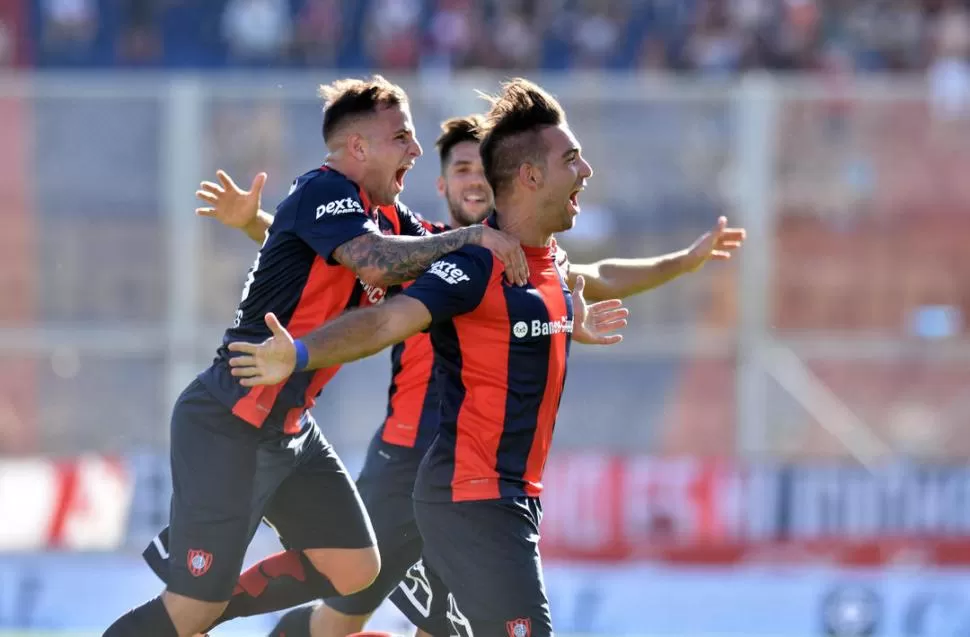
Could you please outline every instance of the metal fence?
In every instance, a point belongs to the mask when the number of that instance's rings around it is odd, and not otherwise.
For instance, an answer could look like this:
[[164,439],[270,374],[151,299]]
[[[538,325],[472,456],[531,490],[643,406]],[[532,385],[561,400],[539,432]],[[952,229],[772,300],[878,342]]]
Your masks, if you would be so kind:
[[[575,74],[537,78],[559,97],[594,169],[578,227],[562,239],[575,263],[604,257],[653,255],[685,247],[723,212],[750,231],[742,259],[709,267],[629,302],[634,316],[624,345],[604,350],[575,348],[557,431],[557,444],[712,455],[854,455],[865,460],[887,451],[942,456],[970,451],[964,404],[970,369],[962,317],[970,307],[970,264],[961,243],[968,225],[970,151],[958,141],[969,127],[963,118],[936,114],[920,81],[874,79],[846,86],[758,77],[731,84]],[[263,206],[273,208],[292,178],[324,160],[315,86],[332,75],[152,75],[31,75],[0,78],[0,194],[0,453],[164,450],[170,406],[180,388],[208,363],[232,314],[256,247],[240,234],[193,216],[195,185],[221,167],[245,183],[260,169],[271,174]],[[500,76],[396,77],[410,93],[417,130],[426,153],[409,177],[403,201],[426,216],[442,219],[444,211],[433,187],[438,168],[432,145],[442,118],[483,109],[472,88],[495,91]],[[318,419],[339,449],[359,450],[382,419],[389,365],[384,354],[345,368],[319,400]]]

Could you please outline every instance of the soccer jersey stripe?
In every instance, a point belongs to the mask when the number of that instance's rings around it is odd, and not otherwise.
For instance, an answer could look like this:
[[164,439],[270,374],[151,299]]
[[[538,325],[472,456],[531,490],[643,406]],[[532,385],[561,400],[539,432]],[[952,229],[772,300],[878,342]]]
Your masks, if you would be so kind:
[[[490,315],[494,319],[487,322],[476,320],[470,315],[459,316],[453,320],[462,360],[472,360],[476,362],[474,369],[464,364],[461,370],[462,387],[473,389],[466,393],[458,413],[455,444],[455,467],[452,482],[452,492],[454,501],[500,498],[499,475],[496,465],[504,427],[508,390],[509,350],[511,329],[503,298],[488,302],[497,304],[496,311]],[[493,263],[493,276],[501,277],[502,270],[496,259]]]
[[[533,320],[542,325],[548,325],[552,318],[545,304],[537,295],[528,298],[536,307],[527,313],[531,320],[522,323],[526,331],[524,336],[517,338],[518,342],[510,344],[507,366],[508,385],[505,400],[504,427],[496,458],[496,466],[500,467],[506,479],[499,487],[503,498],[521,495],[527,476],[527,460],[533,447],[541,404],[535,397],[544,395],[548,383],[547,372],[550,353],[550,338],[531,334]],[[522,304],[522,296],[513,286],[502,286],[507,315],[516,314],[516,303]],[[541,283],[542,274],[536,272],[536,263],[530,259],[530,284]],[[520,304],[519,313],[523,311]]]
[[[296,338],[303,336],[341,312],[348,304],[357,282],[355,275],[349,270],[341,266],[329,266],[323,258],[317,256],[314,260],[299,300],[289,320],[284,317],[279,317],[291,334]],[[232,410],[235,415],[258,427],[263,424],[279,394],[290,379],[282,383],[270,386],[260,386],[252,388],[235,405]],[[310,397],[309,403],[300,407],[299,412],[312,406],[314,396],[338,370],[340,366],[303,374],[310,379],[304,393]],[[291,429],[287,433],[298,431],[299,418],[294,418],[291,409],[284,422],[284,430]]]
[[392,352],[392,383],[389,392],[388,411],[382,433],[382,439],[391,444],[408,447],[414,447],[426,417],[432,416],[427,410],[437,411],[437,404],[428,404],[429,387],[432,380],[433,354],[429,334],[418,334],[395,346]]
[[[530,496],[538,496],[542,489],[541,480],[548,455],[565,380],[570,335],[563,329],[550,335],[545,378],[546,382],[538,412],[534,435],[523,476],[525,481],[525,493]],[[571,301],[556,271],[555,275],[544,278],[538,289],[546,306],[550,321],[557,321],[565,324],[572,319]]]

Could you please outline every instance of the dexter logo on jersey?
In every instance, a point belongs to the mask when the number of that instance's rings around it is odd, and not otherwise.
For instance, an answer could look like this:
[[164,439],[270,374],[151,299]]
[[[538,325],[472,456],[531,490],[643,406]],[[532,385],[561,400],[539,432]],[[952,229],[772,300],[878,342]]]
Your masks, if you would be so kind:
[[326,204],[322,204],[316,208],[316,219],[318,220],[325,215],[338,215],[350,213],[363,213],[364,211],[359,202],[353,198],[349,197],[333,201]]

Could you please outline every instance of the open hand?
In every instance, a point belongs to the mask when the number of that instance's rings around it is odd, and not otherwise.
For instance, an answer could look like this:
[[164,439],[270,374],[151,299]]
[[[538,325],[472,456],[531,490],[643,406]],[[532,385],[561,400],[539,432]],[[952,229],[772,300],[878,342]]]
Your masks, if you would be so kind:
[[297,354],[293,338],[279,322],[273,312],[265,315],[265,321],[273,336],[259,344],[244,342],[234,342],[229,344],[228,349],[233,352],[240,352],[242,355],[231,358],[229,362],[233,376],[240,378],[240,385],[247,387],[262,385],[274,385],[284,381],[292,374],[295,368]]
[[572,292],[573,308],[573,340],[580,343],[586,344],[609,345],[621,342],[623,338],[622,334],[614,333],[626,326],[629,312],[623,305],[622,300],[617,299],[607,300],[588,305],[583,296],[585,281],[584,277],[578,276]]
[[717,221],[714,228],[701,236],[688,249],[688,267],[689,271],[695,271],[702,267],[708,260],[727,260],[731,258],[733,251],[741,247],[746,237],[746,231],[742,228],[727,227],[727,217],[721,216]]
[[215,218],[221,223],[232,228],[243,229],[256,220],[260,209],[262,190],[267,178],[267,173],[260,173],[254,178],[248,191],[240,189],[225,171],[217,170],[218,183],[207,181],[201,183],[195,194],[197,199],[210,205],[196,209],[196,215]]
[[482,224],[483,233],[481,239],[481,246],[489,249],[505,267],[505,275],[509,283],[516,285],[524,285],[528,284],[529,270],[524,251],[519,240],[506,233]]

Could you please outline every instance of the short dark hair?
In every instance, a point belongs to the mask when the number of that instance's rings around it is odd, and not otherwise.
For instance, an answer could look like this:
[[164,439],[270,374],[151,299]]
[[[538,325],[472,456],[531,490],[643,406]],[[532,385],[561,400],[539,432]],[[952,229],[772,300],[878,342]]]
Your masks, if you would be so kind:
[[513,179],[520,166],[526,162],[542,164],[548,151],[540,136],[540,132],[545,128],[562,124],[566,121],[565,113],[555,98],[534,83],[522,78],[516,78],[503,84],[501,93],[497,96],[485,96],[492,104],[486,116],[486,130],[482,140],[480,149],[486,179],[496,195]]
[[380,75],[373,75],[369,80],[354,79],[341,79],[319,87],[318,92],[319,97],[324,100],[324,111],[322,129],[323,138],[326,144],[341,126],[360,116],[376,113],[379,108],[385,108],[397,105],[407,104],[408,100],[406,93],[402,88],[390,82]]
[[443,172],[452,151],[458,144],[465,142],[481,143],[485,121],[483,116],[479,114],[466,115],[468,116],[450,118],[441,124],[441,133],[435,143],[439,153],[441,168]]

